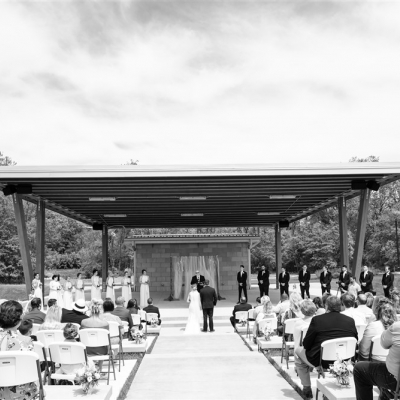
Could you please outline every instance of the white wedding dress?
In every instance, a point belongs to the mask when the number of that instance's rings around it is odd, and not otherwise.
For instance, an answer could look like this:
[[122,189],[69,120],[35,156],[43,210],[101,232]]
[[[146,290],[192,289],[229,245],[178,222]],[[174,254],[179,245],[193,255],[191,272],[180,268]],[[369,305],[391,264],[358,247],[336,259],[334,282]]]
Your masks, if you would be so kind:
[[201,306],[200,295],[196,288],[189,293],[188,297],[187,302],[189,302],[189,314],[188,319],[184,333],[187,334],[200,334],[200,324],[202,319]]

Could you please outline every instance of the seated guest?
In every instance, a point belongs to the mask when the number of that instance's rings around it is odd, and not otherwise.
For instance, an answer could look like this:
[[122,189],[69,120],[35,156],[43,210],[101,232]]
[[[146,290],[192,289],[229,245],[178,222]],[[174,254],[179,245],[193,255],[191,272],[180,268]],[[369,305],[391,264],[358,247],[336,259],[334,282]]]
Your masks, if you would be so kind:
[[[31,341],[28,346],[27,343],[20,340],[21,336],[16,333],[21,321],[23,309],[20,303],[16,301],[10,300],[2,303],[0,307],[0,352],[14,351],[25,350],[23,351],[34,350]],[[39,388],[36,382],[28,383],[16,386],[4,386],[0,388],[0,399],[27,399],[29,393],[30,399],[35,399],[39,398]],[[7,373],[6,371],[2,371],[2,374]]]
[[279,303],[274,307],[273,308],[273,312],[277,314],[278,321],[281,321],[282,317],[283,314],[288,310],[290,306],[290,302],[287,294],[285,293],[284,292],[281,296],[281,299]]
[[355,304],[355,300],[354,296],[348,293],[344,293],[341,297],[341,301],[343,306],[344,306],[345,310],[341,312],[341,313],[350,317],[354,319],[356,326],[361,325],[366,325],[367,322],[364,314],[362,313],[357,313],[356,309],[354,308]]
[[137,303],[137,300],[135,299],[131,299],[128,301],[127,308],[131,314],[138,314],[138,310],[140,310],[140,308]]
[[48,300],[47,307],[48,309],[54,305],[57,305],[57,300],[52,298]]
[[[381,335],[381,343],[382,347],[389,350],[389,352],[385,362],[374,362],[362,361],[355,364],[353,372],[356,392],[356,400],[373,400],[373,387],[376,386],[381,389],[388,389],[394,391],[397,385],[397,381],[400,365],[400,322],[394,322],[388,329],[383,331]],[[382,394],[379,399],[383,399],[386,397]]]
[[321,298],[317,296],[312,300],[316,308],[316,315],[320,315],[325,313],[325,309],[323,305],[322,299]]
[[282,316],[281,319],[280,323],[278,327],[278,333],[281,335],[283,332],[283,325],[285,320],[287,319],[298,318],[302,318],[302,315],[300,309],[300,305],[303,299],[302,299],[301,295],[297,292],[293,292],[290,294],[289,301],[289,307]]
[[[393,323],[397,321],[396,313],[393,305],[385,302],[381,302],[378,306],[377,313],[377,320],[369,323],[366,328],[364,332],[363,337],[359,344],[359,354],[358,361],[368,361],[369,357],[370,349],[373,337],[377,335],[381,335],[383,331],[387,330]],[[384,356],[373,356],[373,361],[377,361],[384,362],[387,358]]]
[[23,320],[30,320],[34,323],[37,324],[41,324],[45,321],[46,314],[41,311],[40,312],[41,308],[42,302],[40,298],[33,298],[30,303],[31,311],[29,312],[24,315]]
[[[117,322],[119,325],[122,334],[124,334],[124,328],[121,320],[118,316],[111,314],[114,310],[114,303],[110,300],[105,300],[103,304],[103,313],[100,314],[100,318],[105,321],[110,322],[110,321]],[[119,343],[119,339],[114,337],[110,339],[112,344],[117,344]]]
[[326,311],[326,303],[327,299],[332,295],[329,293],[324,293],[321,298],[323,306],[323,307]]
[[313,317],[310,324],[306,335],[303,340],[303,347],[298,347],[295,352],[298,359],[296,366],[299,377],[303,386],[303,394],[305,398],[312,398],[313,396],[311,389],[310,369],[319,366],[320,358],[321,344],[327,340],[345,337],[351,337],[358,338],[356,327],[353,319],[340,313],[341,309],[341,301],[335,296],[330,296],[326,301],[326,313],[319,316]]
[[373,313],[371,308],[367,307],[366,302],[367,304],[367,299],[366,294],[365,294],[362,293],[357,296],[357,302],[358,306],[356,310],[357,313],[364,316],[368,322],[373,316]]
[[[144,311],[147,313],[156,313],[158,316],[158,325],[160,325],[161,324],[160,313],[159,309],[153,305],[153,300],[152,298],[148,298],[147,302],[148,304],[148,306],[143,308],[143,312]],[[150,323],[148,320],[147,324],[149,325]]]
[[55,304],[54,304],[48,309],[44,323],[39,327],[38,331],[45,330],[61,330],[62,328],[61,320],[62,314],[62,309]]
[[124,306],[125,301],[124,297],[120,296],[116,298],[115,304],[116,302],[116,306],[114,309],[111,313],[113,315],[118,316],[121,320],[122,321],[127,321],[129,325],[129,329],[133,328],[133,323],[132,319],[131,314]]
[[[300,309],[302,313],[303,317],[295,323],[293,335],[294,341],[294,349],[300,346],[300,341],[303,329],[309,326],[312,318],[316,315],[317,309],[313,301],[309,299],[303,300],[300,304]],[[295,354],[295,362],[297,357]],[[304,332],[304,339],[306,332]]]
[[255,322],[253,326],[253,342],[256,343],[256,339],[259,333],[259,322],[265,319],[274,319],[276,318],[276,314],[272,311],[272,304],[269,296],[264,296],[262,297],[263,311],[258,314]]
[[396,288],[393,287],[390,291],[390,299],[393,303],[397,314],[400,314],[400,291]]
[[358,284],[353,276],[350,276],[350,280],[348,288],[348,293],[353,295],[356,299],[358,295],[358,294],[361,290],[361,286]]
[[263,307],[262,300],[261,302],[261,297],[257,297],[256,300],[256,304],[254,308],[253,315],[253,317],[254,321],[256,319],[258,314],[262,311]]
[[89,318],[85,313],[86,313],[87,309],[85,302],[83,299],[78,299],[74,304],[71,310],[66,309],[62,309],[62,315],[61,322],[64,323],[76,323],[80,325],[82,325],[82,321]]
[[366,292],[365,294],[367,299],[366,306],[370,308],[371,310],[372,308],[374,297],[374,295],[370,292]]
[[248,310],[252,309],[252,306],[246,302],[246,297],[242,296],[240,300],[240,304],[239,305],[235,305],[233,310],[232,315],[230,318],[231,323],[234,328],[237,321],[238,322],[240,321],[236,319],[235,318],[235,314],[236,312],[245,311],[247,312]]
[[[32,335],[33,323],[29,320],[22,320],[20,325],[18,328],[19,340],[24,341],[27,345],[31,344],[32,340],[31,335]],[[35,339],[36,341],[36,336]]]

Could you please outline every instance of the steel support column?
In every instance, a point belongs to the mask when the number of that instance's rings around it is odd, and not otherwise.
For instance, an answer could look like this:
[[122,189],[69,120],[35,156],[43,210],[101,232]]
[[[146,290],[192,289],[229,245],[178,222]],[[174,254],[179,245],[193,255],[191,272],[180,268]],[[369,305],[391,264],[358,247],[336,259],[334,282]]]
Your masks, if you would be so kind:
[[361,191],[359,210],[358,215],[357,230],[356,235],[355,248],[353,256],[352,267],[352,273],[356,278],[360,275],[361,271],[362,258],[363,254],[366,229],[369,209],[370,191],[369,189],[365,189]]
[[45,258],[45,203],[43,200],[39,200],[37,204],[37,208],[36,223],[37,221],[36,230],[36,267],[35,272],[40,273],[40,279],[42,283],[43,293],[44,293]]
[[108,273],[108,227],[105,225],[103,225],[102,234],[102,272],[101,277],[102,275],[102,291],[105,295],[106,291],[106,284]]
[[22,195],[18,194],[12,194],[14,210],[16,221],[19,240],[21,256],[23,266],[23,270],[25,279],[26,287],[27,298],[29,298],[29,294],[31,294],[33,275],[29,245],[27,234],[26,222],[25,217],[23,205]]
[[276,268],[276,289],[280,288],[279,287],[279,280],[278,282],[279,275],[281,271],[282,265],[281,241],[281,231],[278,223],[275,226],[275,248]]
[[[248,286],[247,290],[250,290],[251,288],[251,240],[250,243],[248,245]],[[249,297],[248,295],[247,297]]]
[[347,215],[346,201],[344,197],[339,197],[338,201],[339,217],[339,222],[340,244],[340,267],[346,265],[349,269],[349,253],[348,238]]

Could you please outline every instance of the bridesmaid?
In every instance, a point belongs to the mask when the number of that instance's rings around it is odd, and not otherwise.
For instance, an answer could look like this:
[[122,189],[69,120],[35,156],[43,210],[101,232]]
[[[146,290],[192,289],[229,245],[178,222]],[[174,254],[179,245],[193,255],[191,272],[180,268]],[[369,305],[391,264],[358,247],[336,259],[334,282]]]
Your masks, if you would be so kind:
[[63,289],[61,284],[60,281],[60,275],[57,275],[57,305],[62,308],[64,307],[63,293]]
[[114,285],[115,287],[114,280],[114,276],[112,271],[110,271],[107,280],[107,286],[106,297],[108,297],[112,299],[113,303],[115,303],[115,294]]
[[131,292],[131,280],[129,276],[128,275],[128,271],[125,271],[125,273],[124,277],[122,281],[122,298],[123,296],[127,305],[128,302],[132,297]]
[[39,273],[35,273],[34,278],[32,282],[32,286],[34,290],[33,296],[35,297],[33,298],[40,298],[43,305],[43,299],[42,284],[39,278]]
[[49,290],[50,288],[49,295],[49,299],[53,299],[58,300],[58,290],[57,292],[58,286],[57,280],[58,276],[57,275],[53,275],[49,285]]
[[77,275],[77,280],[75,286],[75,302],[81,299],[85,300],[84,287],[84,283],[82,279],[82,275],[83,274],[79,273]]
[[101,300],[101,290],[100,279],[98,275],[99,273],[97,269],[95,269],[94,268],[93,273],[91,280],[92,284],[91,291],[91,300],[98,299],[96,300]]
[[142,309],[148,305],[147,302],[148,298],[150,297],[149,288],[150,279],[145,269],[142,269],[142,274],[139,279],[140,287],[140,306]]
[[64,303],[64,308],[70,310],[72,310],[73,303],[72,298],[72,284],[70,280],[70,278],[68,275],[64,288],[64,293],[63,297]]

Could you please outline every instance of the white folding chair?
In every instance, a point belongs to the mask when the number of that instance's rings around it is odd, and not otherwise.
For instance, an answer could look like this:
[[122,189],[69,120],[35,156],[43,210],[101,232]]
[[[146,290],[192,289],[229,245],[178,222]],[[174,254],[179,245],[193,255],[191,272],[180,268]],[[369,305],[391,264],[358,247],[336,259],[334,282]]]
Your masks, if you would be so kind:
[[246,336],[249,337],[250,337],[250,331],[251,327],[250,326],[250,322],[254,321],[254,310],[253,308],[249,310],[248,309],[247,322],[247,329]]
[[38,332],[40,325],[40,324],[33,323],[32,326],[32,335],[36,335],[37,331]]
[[389,352],[389,350],[383,348],[380,341],[381,337],[381,335],[377,335],[373,337],[371,341],[371,345],[369,355],[369,361],[373,361],[374,356],[379,356],[384,357],[386,358]]
[[39,342],[41,342],[44,346],[46,350],[46,354],[48,355],[48,348],[51,343],[57,342],[61,342],[65,340],[64,335],[62,330],[42,330],[44,331],[39,331],[35,334]]
[[139,313],[142,322],[146,322],[146,312],[142,310],[138,310],[138,315]]
[[118,322],[114,321],[108,321],[109,325],[110,338],[118,338],[120,343],[116,344],[111,344],[112,351],[118,349],[119,353],[119,371],[120,373],[121,363],[121,358],[122,356],[123,365],[125,365],[124,362],[123,350],[122,345],[122,335],[120,326]]
[[131,314],[132,319],[134,327],[135,326],[139,326],[141,322],[141,316],[138,314]]
[[[320,359],[320,367],[318,370],[318,380],[322,374],[324,378],[325,376],[323,369],[323,361],[329,361],[334,362],[338,357],[342,360],[348,360],[355,356],[357,342],[356,338],[352,337],[342,337],[344,338],[333,339],[325,341],[321,344]],[[316,394],[316,400],[318,400],[318,393],[319,391],[317,387]]]
[[124,328],[124,333],[128,332],[129,328],[129,323],[126,321],[122,321],[122,324]]
[[85,329],[81,329],[79,333],[80,333],[80,339],[82,344],[86,345],[87,349],[91,347],[97,347],[108,346],[108,354],[102,355],[95,355],[91,356],[90,353],[88,356],[91,360],[96,361],[108,361],[108,372],[107,385],[109,384],[110,372],[110,365],[112,365],[114,377],[114,380],[116,380],[115,368],[114,364],[113,353],[111,349],[110,334],[109,330],[98,328],[89,328]]
[[289,352],[290,348],[294,348],[294,341],[287,341],[286,339],[286,335],[293,335],[294,331],[294,327],[296,323],[300,318],[293,318],[291,319],[287,319],[284,321],[283,328],[282,346],[281,355],[281,364],[283,361],[284,351],[287,365],[287,369],[289,369]]
[[300,339],[299,346],[303,346],[303,339],[306,335],[309,327],[309,325],[306,325],[306,326],[302,328]]
[[160,331],[160,327],[158,324],[156,328],[149,328],[148,324],[149,323],[150,323],[152,319],[154,319],[159,320],[158,315],[157,313],[146,313],[146,334],[147,334],[149,329],[153,332],[149,332],[151,333],[156,333]]
[[241,326],[237,326],[237,324],[236,320],[240,321],[241,320],[245,321],[246,323],[246,333],[247,331],[247,325],[248,311],[239,311],[235,312],[235,328],[237,332],[239,330],[237,329]]
[[365,324],[358,324],[360,325],[356,325],[357,332],[358,336],[358,342],[359,344],[362,339],[364,334],[364,332],[365,330],[367,325]]
[[[84,344],[77,342],[54,342],[49,345],[49,350],[50,358],[51,362],[63,365],[78,364],[87,364],[87,358],[86,347]],[[71,381],[74,386],[74,381],[77,374],[72,374],[54,373],[54,363],[53,366],[53,373],[51,373],[51,379],[62,380],[66,380]]]
[[33,343],[34,348],[33,351],[38,355],[40,363],[44,363],[45,368],[44,370],[44,374],[43,383],[45,386],[47,376],[50,376],[49,371],[49,364],[47,359],[46,350],[44,346],[41,342],[35,341]]
[[5,387],[16,386],[38,381],[39,383],[39,396],[40,400],[44,400],[43,383],[40,368],[39,357],[35,352],[25,351],[8,351],[6,352],[0,352],[0,387]]

